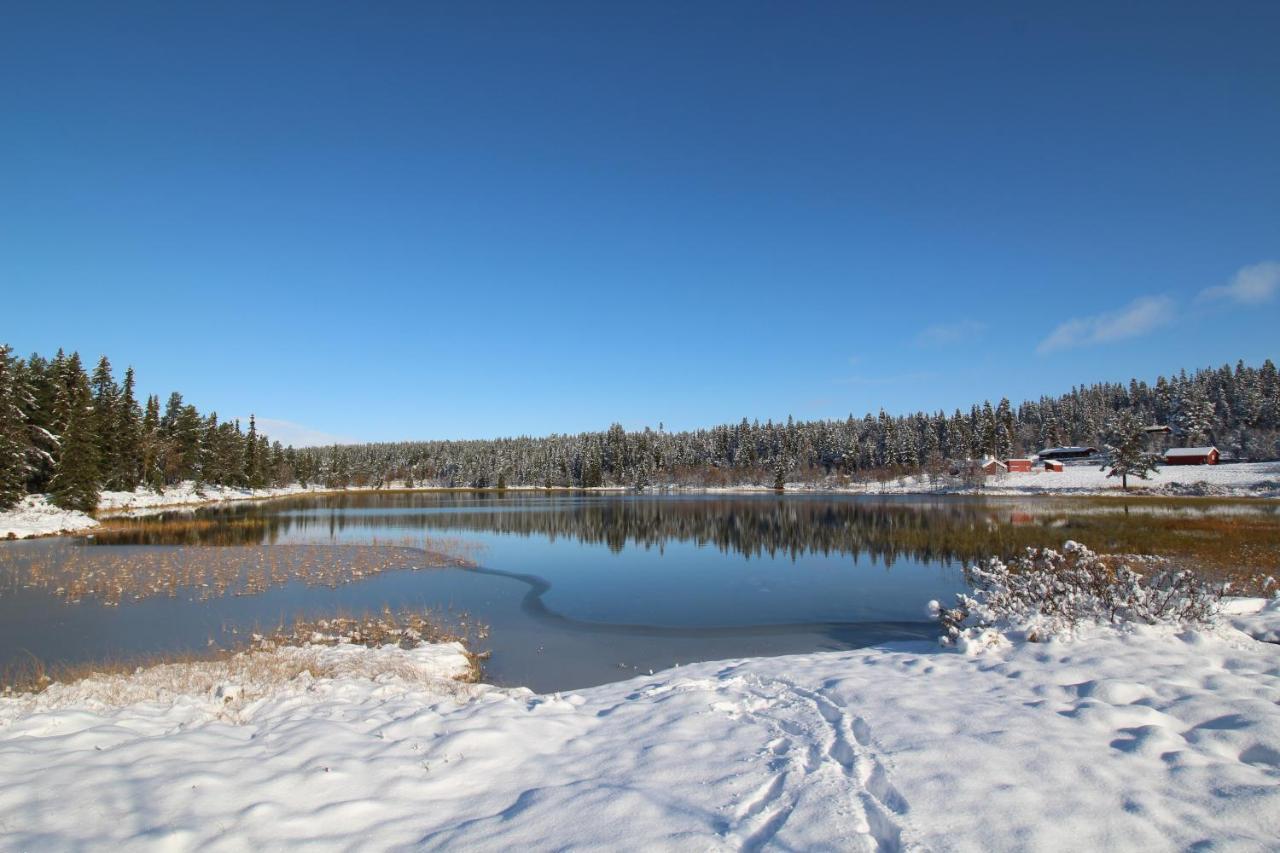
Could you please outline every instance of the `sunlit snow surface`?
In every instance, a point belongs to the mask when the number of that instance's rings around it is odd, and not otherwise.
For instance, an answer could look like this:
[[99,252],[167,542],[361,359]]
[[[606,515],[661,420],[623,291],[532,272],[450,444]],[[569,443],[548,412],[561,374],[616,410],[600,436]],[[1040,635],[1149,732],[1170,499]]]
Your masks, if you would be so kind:
[[[1280,646],[1251,639],[1278,627],[1280,604],[1232,602],[1227,626],[1193,633],[1164,628],[1096,631],[1069,641],[1007,645],[969,656],[922,643],[843,652],[701,664],[570,694],[549,696],[441,681],[462,666],[456,648],[360,651],[341,646],[315,655],[375,656],[367,666],[296,679],[283,685],[219,685],[205,676],[194,693],[171,692],[172,677],[146,673],[28,699],[0,699],[0,820],[6,848],[40,850],[124,847],[267,849],[307,845],[328,849],[413,847],[494,850],[590,847],[613,849],[708,849],[1173,850],[1213,843],[1216,849],[1273,850],[1280,827]],[[398,655],[421,658],[422,671],[388,665]]]
[[[184,482],[160,493],[141,488],[133,492],[101,492],[98,514],[127,514],[142,513],[182,506],[279,497],[322,491],[319,487],[292,486],[266,489],[247,489],[208,485],[199,487],[191,482]],[[20,539],[53,534],[89,531],[100,523],[83,512],[61,509],[51,503],[45,495],[28,495],[15,508],[0,513],[0,541],[9,538]]]

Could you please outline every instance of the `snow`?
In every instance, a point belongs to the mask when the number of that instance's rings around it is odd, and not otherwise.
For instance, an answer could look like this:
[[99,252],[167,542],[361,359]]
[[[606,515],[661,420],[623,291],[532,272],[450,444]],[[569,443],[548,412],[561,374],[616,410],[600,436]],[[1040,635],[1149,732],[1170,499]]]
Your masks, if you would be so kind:
[[[1068,464],[1061,473],[1034,468],[1029,472],[1004,473],[987,477],[981,487],[966,486],[954,478],[940,478],[934,482],[924,475],[903,477],[881,483],[858,483],[842,489],[831,489],[804,483],[786,483],[787,491],[837,491],[874,494],[940,494],[1028,495],[1033,494],[1062,495],[1114,495],[1123,492],[1119,477],[1108,477],[1108,469],[1101,470],[1098,464]],[[1147,481],[1129,477],[1129,493],[1179,496],[1229,496],[1280,498],[1280,461],[1208,466],[1170,466],[1156,469]]]
[[20,539],[38,536],[84,531],[97,526],[99,521],[82,512],[55,507],[44,495],[27,495],[14,508],[0,513],[0,539]]
[[[280,488],[252,489],[207,485],[199,486],[189,481],[167,488],[162,494],[143,488],[133,492],[103,491],[100,496],[98,515],[104,517],[115,515],[140,515],[172,508],[246,500],[256,500],[329,491],[322,487],[294,485]],[[14,509],[0,513],[0,539],[20,539],[55,534],[87,532],[100,524],[97,519],[82,512],[62,509],[54,505],[46,495],[28,495]]]
[[[1227,626],[1194,631],[1171,628],[1095,629],[1046,643],[1010,643],[970,655],[919,642],[863,650],[701,664],[561,696],[440,681],[440,675],[460,671],[460,649],[302,649],[293,653],[317,656],[313,673],[272,685],[206,672],[187,691],[178,670],[100,679],[89,687],[55,688],[38,697],[0,699],[0,826],[13,849],[357,847],[492,850],[565,848],[741,850],[758,848],[884,850],[1274,849],[1280,826],[1280,649]],[[1253,627],[1278,615],[1277,602],[1231,602],[1229,618]],[[389,664],[399,658],[423,666],[422,673]],[[366,655],[377,662],[361,668],[350,661]]]
[[1280,596],[1270,599],[1231,599],[1223,609],[1231,625],[1257,640],[1264,642],[1280,644]]
[[256,489],[210,485],[199,486],[190,480],[170,487],[160,494],[144,487],[132,492],[105,491],[100,494],[99,512],[109,514],[125,510],[154,509],[245,500],[256,500],[327,491],[321,486],[303,486],[295,484],[288,487]]

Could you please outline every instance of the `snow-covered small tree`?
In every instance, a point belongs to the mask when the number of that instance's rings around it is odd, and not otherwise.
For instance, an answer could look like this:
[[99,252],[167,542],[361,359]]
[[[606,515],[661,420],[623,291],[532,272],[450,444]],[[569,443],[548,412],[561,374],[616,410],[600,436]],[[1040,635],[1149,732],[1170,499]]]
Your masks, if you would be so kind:
[[943,627],[942,643],[973,652],[1009,639],[1040,641],[1071,632],[1084,623],[1115,625],[1130,623],[1192,625],[1213,621],[1226,586],[1207,583],[1189,570],[1135,570],[1122,558],[1100,556],[1079,543],[1069,540],[1060,552],[1048,548],[1030,549],[1008,563],[996,558],[963,569],[973,593],[958,593],[955,606],[948,608],[935,601],[929,606]]
[[[1109,423],[1110,442],[1105,446],[1112,458],[1110,463],[1111,471],[1108,476],[1120,476],[1122,480],[1122,488],[1127,490],[1127,477],[1132,476],[1145,480],[1156,467],[1153,457],[1146,451],[1146,434],[1143,422],[1129,409],[1117,414]],[[1109,466],[1105,465],[1101,470],[1105,470]]]

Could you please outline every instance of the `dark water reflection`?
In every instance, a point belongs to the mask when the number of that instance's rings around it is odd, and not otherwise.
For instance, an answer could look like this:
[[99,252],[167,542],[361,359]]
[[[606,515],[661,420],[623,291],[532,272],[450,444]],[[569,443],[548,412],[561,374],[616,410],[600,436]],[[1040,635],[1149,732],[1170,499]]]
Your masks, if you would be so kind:
[[[198,649],[300,616],[405,607],[467,612],[491,625],[489,678],[548,691],[589,685],[675,664],[737,656],[851,648],[892,639],[935,636],[923,613],[929,598],[947,598],[961,587],[959,562],[1092,535],[1122,546],[1162,514],[1199,511],[1146,505],[1134,515],[1080,506],[1031,513],[1016,503],[967,499],[874,499],[849,497],[548,495],[512,492],[355,494],[236,505],[121,522],[90,539],[0,544],[0,666],[33,654],[47,660],[77,661]],[[441,559],[441,549],[468,562]]]

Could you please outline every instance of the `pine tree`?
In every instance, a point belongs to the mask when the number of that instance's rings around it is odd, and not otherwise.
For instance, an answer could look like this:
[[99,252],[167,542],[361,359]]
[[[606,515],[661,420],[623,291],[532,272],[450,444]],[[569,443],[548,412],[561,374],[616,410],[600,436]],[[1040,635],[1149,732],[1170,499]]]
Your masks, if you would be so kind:
[[158,395],[148,395],[148,398],[142,424],[142,479],[156,493],[162,493],[165,485],[164,466],[164,439],[161,433],[161,421]]
[[56,403],[59,396],[65,362],[64,354],[59,350],[55,360],[51,362],[33,353],[27,361],[25,373],[32,401],[27,411],[28,435],[33,454],[28,472],[26,488],[29,493],[44,493],[53,475],[59,449]]
[[1215,409],[1201,385],[1189,381],[1179,401],[1178,410],[1178,424],[1184,440],[1189,447],[1201,444],[1208,440],[1213,430],[1215,415]]
[[1014,440],[1016,432],[1014,417],[1009,400],[1002,397],[995,412],[996,426],[996,450],[995,457],[1003,459],[1012,456],[1014,451]]
[[24,383],[17,361],[11,357],[11,349],[6,345],[0,345],[0,510],[13,508],[24,496],[28,469],[28,454],[25,407],[29,401],[25,393]]
[[60,430],[60,450],[50,488],[54,502],[61,507],[88,512],[95,510],[99,499],[100,483],[98,465],[100,456],[94,431],[94,414],[88,378],[81,366],[78,354],[74,354],[65,362],[61,392],[56,408]]
[[258,439],[255,416],[251,413],[245,447],[245,462],[244,467],[245,477],[248,487],[252,489],[261,488],[261,466],[259,454]]
[[113,475],[117,488],[126,491],[136,490],[143,479],[143,442],[142,413],[135,396],[135,380],[133,367],[129,367],[126,371],[122,391],[117,409],[117,430],[119,467]]
[[[1127,480],[1130,475],[1145,480],[1156,467],[1152,456],[1146,452],[1145,446],[1147,438],[1143,422],[1129,409],[1117,414],[1108,425],[1112,443],[1105,446],[1112,457],[1110,464],[1111,470],[1109,476],[1119,475],[1122,479],[1122,488],[1127,490]],[[1108,466],[1104,465],[1101,470],[1105,470]]]
[[979,437],[981,448],[981,454],[1000,458],[1000,450],[998,442],[996,416],[989,401],[985,401],[980,416],[976,433]]
[[123,466],[120,452],[121,438],[119,434],[119,388],[114,380],[109,359],[102,355],[92,375],[91,384],[93,400],[93,426],[98,452],[98,471],[104,486],[109,489],[119,489],[123,486],[121,477]]

